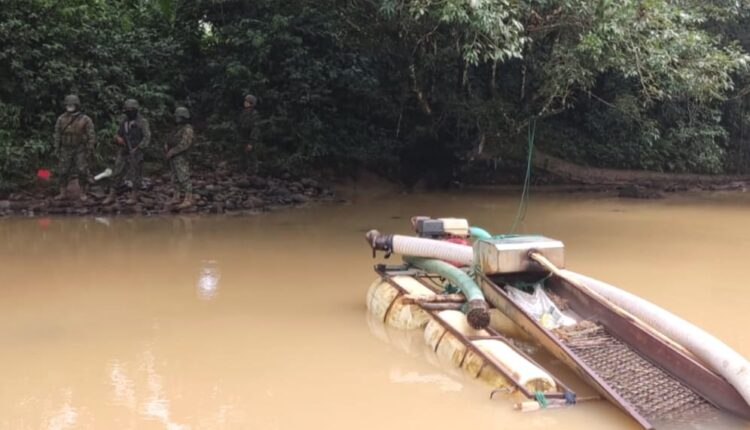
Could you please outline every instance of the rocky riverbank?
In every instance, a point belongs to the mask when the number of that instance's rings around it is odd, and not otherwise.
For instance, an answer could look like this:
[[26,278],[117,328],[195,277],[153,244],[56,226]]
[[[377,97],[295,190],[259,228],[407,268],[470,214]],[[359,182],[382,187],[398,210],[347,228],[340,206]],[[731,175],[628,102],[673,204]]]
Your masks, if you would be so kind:
[[175,213],[190,214],[252,214],[284,207],[299,206],[315,201],[327,201],[336,200],[333,191],[312,178],[294,178],[287,174],[281,178],[265,177],[235,173],[209,172],[195,176],[193,180],[196,202],[193,207],[178,210],[174,204],[169,204],[172,191],[169,175],[145,179],[136,204],[127,204],[127,192],[123,189],[116,201],[108,206],[102,204],[106,197],[106,186],[98,184],[89,187],[85,202],[78,199],[79,189],[74,183],[69,189],[69,198],[57,201],[52,198],[55,193],[52,184],[41,182],[32,188],[11,194],[0,200],[0,216],[83,215],[155,215]]

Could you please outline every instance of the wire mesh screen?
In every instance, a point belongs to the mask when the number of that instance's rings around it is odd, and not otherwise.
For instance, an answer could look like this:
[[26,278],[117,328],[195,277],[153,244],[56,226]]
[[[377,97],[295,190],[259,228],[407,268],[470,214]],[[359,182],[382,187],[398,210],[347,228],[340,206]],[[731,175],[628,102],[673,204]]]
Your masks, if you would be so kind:
[[661,369],[642,357],[627,345],[610,334],[602,325],[589,321],[582,321],[575,325],[557,329],[556,332],[567,346],[573,351],[623,398],[631,404],[639,413],[653,422],[683,422],[702,421],[716,416],[716,409],[699,395]]

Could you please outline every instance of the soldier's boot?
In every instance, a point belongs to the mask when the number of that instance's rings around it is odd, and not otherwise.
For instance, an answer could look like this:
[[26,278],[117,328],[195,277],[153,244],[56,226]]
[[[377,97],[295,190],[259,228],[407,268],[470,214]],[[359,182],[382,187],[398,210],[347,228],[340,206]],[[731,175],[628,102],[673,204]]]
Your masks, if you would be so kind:
[[113,203],[116,199],[116,193],[114,189],[110,189],[108,194],[104,201],[101,203],[104,205],[108,205]]
[[130,205],[134,205],[138,203],[139,194],[138,191],[130,191],[128,195],[128,199],[126,200],[126,204]]
[[181,200],[180,199],[181,195],[180,191],[176,190],[174,191],[173,192],[172,197],[168,200],[167,204],[170,205],[174,205],[179,204]]
[[175,208],[179,209],[185,209],[193,206],[194,202],[192,193],[186,193],[185,196],[184,200]]
[[60,189],[59,194],[54,197],[53,199],[58,201],[64,199],[66,196],[66,188],[64,187],[60,187]]

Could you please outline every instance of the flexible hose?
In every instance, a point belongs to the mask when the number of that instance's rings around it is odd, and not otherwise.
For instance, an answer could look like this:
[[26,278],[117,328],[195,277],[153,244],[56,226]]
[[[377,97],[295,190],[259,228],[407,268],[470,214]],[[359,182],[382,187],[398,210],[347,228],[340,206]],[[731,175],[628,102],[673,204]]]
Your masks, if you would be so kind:
[[434,259],[415,256],[404,256],[403,260],[411,265],[415,266],[427,272],[436,274],[446,279],[463,293],[467,301],[478,300],[484,300],[484,296],[480,289],[473,279],[463,271],[443,261]]
[[398,235],[393,235],[393,252],[403,255],[410,255],[456,262],[465,265],[470,265],[473,260],[473,249],[469,246],[442,241]]
[[469,324],[476,329],[483,329],[489,326],[490,321],[489,308],[484,298],[482,291],[474,281],[463,271],[450,264],[440,260],[413,256],[404,256],[404,261],[429,273],[437,274],[446,279],[463,293],[467,300],[466,313]]
[[430,258],[455,262],[462,265],[471,265],[473,260],[473,248],[469,246],[438,240],[398,235],[384,235],[376,230],[371,230],[366,235],[366,239],[369,245],[375,250],[381,250],[390,253],[392,252],[403,255]]

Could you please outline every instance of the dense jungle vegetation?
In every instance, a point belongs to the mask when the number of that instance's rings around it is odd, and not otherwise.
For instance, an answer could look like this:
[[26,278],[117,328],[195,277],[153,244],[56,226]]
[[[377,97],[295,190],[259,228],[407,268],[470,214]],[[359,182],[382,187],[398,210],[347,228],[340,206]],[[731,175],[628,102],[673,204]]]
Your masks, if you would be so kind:
[[[272,149],[265,163],[278,171],[349,175],[367,169],[409,184],[423,177],[443,183],[489,163],[511,163],[525,158],[529,128],[534,126],[537,146],[546,152],[583,165],[673,172],[738,173],[750,172],[750,70],[750,3],[743,0],[195,0],[0,0],[0,187],[7,189],[34,178],[37,166],[53,166],[52,128],[66,93],[79,93],[84,111],[94,119],[100,143],[95,154],[98,167],[107,164],[123,99],[138,98],[159,139],[168,125],[175,105],[190,106],[200,135],[203,160],[231,159],[239,154],[234,122],[246,92],[257,94],[263,123],[263,142]],[[158,162],[160,154],[155,148],[150,159]]]

